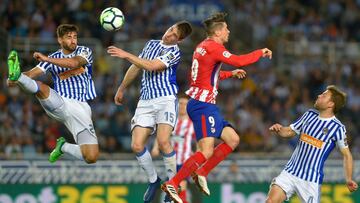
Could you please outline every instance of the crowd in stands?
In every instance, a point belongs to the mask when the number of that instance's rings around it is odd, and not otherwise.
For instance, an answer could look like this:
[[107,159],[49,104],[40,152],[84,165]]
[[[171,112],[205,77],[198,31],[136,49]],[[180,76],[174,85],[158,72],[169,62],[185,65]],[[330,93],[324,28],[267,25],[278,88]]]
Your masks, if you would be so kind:
[[[268,127],[275,122],[288,125],[308,109],[312,107],[317,95],[323,91],[328,84],[335,84],[348,93],[348,101],[346,107],[337,116],[346,126],[350,145],[354,155],[360,153],[360,138],[357,134],[360,130],[360,61],[343,58],[330,65],[328,58],[319,56],[315,60],[310,56],[298,58],[288,66],[283,67],[277,57],[279,50],[278,44],[286,40],[300,43],[325,42],[339,43],[348,42],[359,42],[360,38],[360,1],[354,0],[301,1],[296,0],[244,1],[228,0],[223,1],[224,11],[229,12],[230,42],[225,46],[234,53],[243,54],[258,48],[268,47],[273,50],[274,57],[272,61],[264,59],[253,65],[245,68],[248,76],[243,80],[234,79],[222,81],[217,102],[223,111],[225,116],[233,125],[242,137],[238,152],[279,152],[286,154],[292,150],[296,144],[296,139],[285,140],[269,134]],[[86,0],[62,0],[56,1],[34,0],[0,0],[0,28],[13,38],[20,37],[38,37],[44,40],[55,40],[57,26],[62,23],[74,23],[80,27],[79,37],[95,38],[100,40],[105,51],[108,45],[155,38],[159,39],[161,35],[173,22],[164,11],[170,1],[158,0],[100,1]],[[6,84],[7,74],[6,53],[0,61],[0,147],[1,159],[19,159],[36,158],[38,154],[47,153],[53,149],[59,136],[65,136],[68,140],[73,138],[62,124],[48,117],[34,96],[24,93],[18,88],[8,88]],[[113,73],[114,66],[105,56],[98,55],[94,64],[94,76],[98,97],[89,103],[93,110],[93,118],[102,153],[131,152],[130,120],[134,112],[139,94],[139,82],[135,81],[126,94],[126,103],[122,106],[116,106],[113,101],[114,94],[124,75]],[[188,76],[191,65],[191,53],[195,46],[206,36],[200,28],[195,26],[195,31],[191,37],[183,43],[184,53],[177,75],[180,91],[185,92],[189,82]],[[110,6],[118,7],[125,13],[126,21],[124,28],[116,33],[105,32],[99,24],[98,17],[101,10]],[[25,71],[37,65],[30,56],[22,56],[21,66]],[[129,64],[124,63],[122,69],[126,70]],[[225,64],[223,69],[230,70]],[[14,48],[9,44],[8,50]],[[353,53],[357,53],[358,46]],[[56,50],[48,50],[49,53]]]

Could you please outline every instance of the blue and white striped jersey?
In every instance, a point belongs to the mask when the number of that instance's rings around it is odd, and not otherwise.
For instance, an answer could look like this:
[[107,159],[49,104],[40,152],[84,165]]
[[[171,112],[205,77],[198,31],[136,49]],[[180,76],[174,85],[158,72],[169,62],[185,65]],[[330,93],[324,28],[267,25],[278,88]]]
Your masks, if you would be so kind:
[[321,184],[324,176],[323,169],[324,163],[335,146],[337,144],[339,148],[347,147],[345,126],[334,116],[330,118],[323,118],[319,117],[319,112],[313,109],[309,110],[300,118],[290,126],[300,137],[298,144],[290,159],[284,169],[291,174],[296,176],[304,180]]
[[140,99],[145,100],[152,99],[164,96],[175,95],[177,94],[178,90],[176,79],[176,69],[180,61],[180,48],[176,45],[165,45],[159,40],[149,40],[138,57],[149,60],[158,59],[162,61],[167,67],[164,71],[150,71],[144,70],[143,73],[141,82]]
[[85,101],[95,99],[96,95],[94,83],[92,79],[92,70],[93,56],[92,51],[90,48],[83,46],[77,46],[74,52],[65,56],[61,49],[49,55],[50,58],[71,58],[76,56],[80,56],[84,58],[88,63],[84,66],[79,68],[73,69],[68,68],[60,67],[51,63],[45,62],[40,62],[37,66],[45,72],[48,71],[51,73],[54,84],[54,90],[64,97],[81,101]]

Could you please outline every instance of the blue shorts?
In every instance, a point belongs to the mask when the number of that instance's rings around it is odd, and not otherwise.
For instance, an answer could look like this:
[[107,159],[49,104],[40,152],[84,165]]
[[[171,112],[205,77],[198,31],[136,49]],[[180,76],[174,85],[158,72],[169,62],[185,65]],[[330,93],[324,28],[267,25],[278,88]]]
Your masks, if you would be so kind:
[[204,102],[199,101],[194,99],[190,99],[187,105],[187,112],[189,116],[193,123],[197,141],[203,138],[208,137],[214,137],[220,139],[223,128],[228,126],[232,127],[230,123],[224,119],[216,105]]

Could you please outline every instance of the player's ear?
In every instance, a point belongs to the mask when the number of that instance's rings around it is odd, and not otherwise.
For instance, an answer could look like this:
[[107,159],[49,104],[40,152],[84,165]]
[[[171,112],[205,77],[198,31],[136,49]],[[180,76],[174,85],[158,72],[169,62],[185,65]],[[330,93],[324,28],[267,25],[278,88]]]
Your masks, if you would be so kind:
[[62,41],[61,37],[58,37],[57,40],[60,45],[62,42]]
[[219,29],[215,29],[214,32],[215,36],[220,36],[221,34],[221,30]]
[[177,43],[181,43],[184,39],[179,39],[178,38]]

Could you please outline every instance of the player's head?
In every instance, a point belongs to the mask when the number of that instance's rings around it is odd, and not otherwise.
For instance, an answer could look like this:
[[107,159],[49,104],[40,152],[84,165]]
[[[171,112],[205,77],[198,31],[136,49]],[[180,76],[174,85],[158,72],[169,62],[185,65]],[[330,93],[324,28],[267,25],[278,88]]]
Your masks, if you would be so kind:
[[180,21],[176,23],[169,28],[167,30],[164,35],[163,34],[162,40],[164,43],[165,44],[169,44],[169,45],[173,44],[177,44],[180,41],[184,39],[191,34],[192,30],[191,24],[189,22],[185,21]]
[[331,86],[328,86],[326,91],[319,95],[314,105],[315,108],[319,110],[319,111],[328,109],[332,109],[333,113],[335,114],[345,105],[346,99],[346,93],[345,93],[335,86],[333,85],[329,85]]
[[180,94],[178,95],[179,101],[179,114],[180,118],[182,116],[186,116],[187,114],[187,109],[186,111],[188,100],[189,100],[187,95],[185,94]]
[[58,41],[60,45],[62,48],[63,49],[69,52],[73,52],[76,48],[77,44],[77,38],[78,28],[76,25],[70,24],[62,24],[57,27],[57,35]]
[[220,39],[223,43],[226,43],[228,40],[229,35],[230,31],[228,30],[227,25],[225,18],[227,15],[228,14],[223,12],[219,12],[212,15],[207,19],[203,21],[206,33],[207,33],[208,37],[216,37]]

